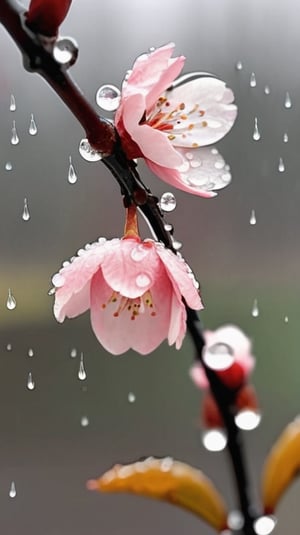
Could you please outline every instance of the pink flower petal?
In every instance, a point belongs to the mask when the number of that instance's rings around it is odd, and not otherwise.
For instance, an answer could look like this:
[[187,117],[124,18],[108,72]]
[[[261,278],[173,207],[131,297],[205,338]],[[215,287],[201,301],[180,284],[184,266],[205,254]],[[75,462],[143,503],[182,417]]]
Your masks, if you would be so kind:
[[170,346],[176,343],[176,349],[180,349],[186,332],[186,310],[181,298],[179,299],[174,291],[172,298],[171,313],[170,325],[168,335],[168,342]]

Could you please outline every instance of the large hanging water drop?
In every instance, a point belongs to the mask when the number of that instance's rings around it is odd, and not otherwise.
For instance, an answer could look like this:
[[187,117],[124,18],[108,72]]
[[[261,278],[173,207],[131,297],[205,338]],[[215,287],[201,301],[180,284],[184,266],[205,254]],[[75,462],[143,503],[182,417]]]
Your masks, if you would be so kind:
[[251,212],[250,219],[249,221],[250,225],[256,225],[257,220],[256,218],[256,214],[254,209],[252,209]]
[[256,81],[256,77],[254,72],[252,72],[250,78],[250,87],[254,88],[255,86],[256,88],[257,83]]
[[29,131],[28,129],[29,134],[33,136],[37,134],[38,130],[37,127],[33,114],[31,114],[30,124],[29,127]]
[[83,353],[81,353],[79,366],[78,375],[78,379],[81,380],[85,380],[87,376],[84,365],[84,358]]
[[68,182],[71,184],[75,184],[76,183],[78,178],[76,172],[72,163],[72,159],[70,155],[69,160],[68,178]]
[[162,211],[169,212],[173,211],[176,207],[176,199],[172,192],[165,192],[161,197],[159,204],[159,205]]
[[251,313],[252,317],[256,318],[257,317],[259,316],[259,312],[258,301],[255,297],[253,304],[252,310]]
[[30,219],[30,213],[28,207],[27,198],[24,198],[24,206],[22,215],[22,219],[26,222]]
[[16,301],[15,297],[14,297],[10,288],[9,288],[8,292],[8,296],[6,304],[8,310],[13,310],[15,309],[17,304]]
[[278,165],[278,170],[281,174],[282,173],[285,171],[285,165],[283,160],[282,157],[280,157]]
[[252,136],[254,141],[259,141],[261,139],[261,135],[259,130],[258,127],[258,120],[256,116],[254,122],[254,127],[253,136]]
[[112,85],[107,84],[100,87],[96,94],[96,102],[99,107],[106,111],[115,111],[118,107],[120,103],[121,95],[120,90],[116,87]]
[[12,480],[9,492],[9,497],[11,498],[15,498],[17,494],[15,482],[13,481]]
[[32,372],[29,372],[27,380],[27,386],[28,390],[34,390],[35,386],[35,383],[33,379]]
[[82,139],[79,146],[79,152],[82,157],[87,161],[92,162],[100,161],[102,158],[102,154],[92,148],[88,140],[89,139]]
[[9,110],[12,112],[16,111],[16,102],[15,98],[13,94],[11,94],[10,99],[10,103]]
[[16,123],[14,119],[13,123],[12,130],[11,144],[13,145],[17,145],[19,143],[19,139],[16,128]]
[[68,67],[74,64],[77,58],[78,54],[78,46],[76,41],[73,38],[67,37],[57,39],[53,48],[53,56],[56,61],[62,65]]
[[290,97],[289,92],[286,92],[284,104],[284,106],[286,109],[290,109],[292,106],[291,98]]

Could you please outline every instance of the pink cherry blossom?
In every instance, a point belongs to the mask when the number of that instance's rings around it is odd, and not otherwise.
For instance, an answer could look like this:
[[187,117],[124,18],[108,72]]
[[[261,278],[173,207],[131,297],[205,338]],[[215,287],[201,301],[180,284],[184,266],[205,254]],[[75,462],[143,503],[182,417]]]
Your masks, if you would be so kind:
[[[233,325],[225,325],[213,331],[205,331],[204,336],[207,348],[211,347],[217,344],[227,344],[233,351],[234,361],[232,366],[225,370],[216,372],[222,380],[229,386],[238,387],[245,381],[252,371],[255,365],[255,359],[252,354],[251,341],[239,328]],[[201,364],[197,362],[192,367],[190,371],[191,378],[198,387],[203,389],[208,388],[208,380]]]
[[129,158],[143,157],[147,165],[158,177],[175,187],[194,194],[206,197],[216,196],[215,190],[225,187],[231,180],[230,170],[216,148],[206,147],[218,141],[231,129],[236,117],[237,109],[233,102],[234,96],[231,90],[227,88],[224,82],[211,76],[198,73],[183,76],[172,84],[182,69],[185,60],[183,56],[171,58],[175,45],[171,43],[148,53],[138,57],[131,72],[123,84],[120,106],[117,110],[115,118],[115,125],[120,136],[123,148]]
[[170,345],[174,344],[180,349],[186,330],[186,312],[182,297],[190,307],[197,310],[202,308],[196,282],[190,269],[181,257],[173,253],[162,245],[151,240],[142,241],[138,238],[127,237],[123,239],[104,240],[104,238],[78,251],[78,255],[70,263],[66,262],[52,280],[55,290],[54,315],[59,322],[63,322],[65,317],[72,318],[90,309],[92,327],[96,336],[105,349],[113,354],[121,354],[131,348],[142,354],[147,354],[154,350],[166,337]]

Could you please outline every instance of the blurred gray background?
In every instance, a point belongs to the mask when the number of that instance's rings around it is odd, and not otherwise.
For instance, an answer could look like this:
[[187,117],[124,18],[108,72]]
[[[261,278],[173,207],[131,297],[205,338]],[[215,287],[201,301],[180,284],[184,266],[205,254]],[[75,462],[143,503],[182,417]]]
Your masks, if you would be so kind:
[[[84,481],[100,474],[116,462],[127,462],[145,455],[170,455],[203,469],[216,482],[231,507],[236,506],[226,455],[206,453],[201,444],[199,421],[200,395],[191,383],[187,373],[193,358],[193,348],[188,336],[180,353],[164,344],[152,355],[144,358],[132,352],[120,357],[109,356],[100,346],[91,331],[88,314],[59,326],[52,315],[52,298],[47,295],[52,274],[84,244],[102,236],[120,236],[124,226],[118,186],[101,163],[91,164],[81,159],[77,147],[85,132],[42,79],[23,70],[20,54],[5,30],[1,27],[0,156],[1,193],[0,198],[0,365],[0,532],[7,535],[141,535],[192,535],[213,533],[196,518],[170,506],[130,496],[87,493]],[[259,478],[264,457],[278,433],[299,411],[299,290],[300,156],[299,149],[300,71],[298,63],[299,35],[299,4],[294,0],[197,0],[128,0],[92,1],[75,0],[60,34],[73,36],[79,43],[79,58],[71,73],[92,103],[97,89],[106,82],[120,86],[123,76],[138,54],[170,41],[176,42],[176,53],[186,55],[185,72],[201,70],[216,73],[234,90],[240,114],[233,131],[217,146],[233,170],[233,183],[214,200],[206,200],[175,191],[178,207],[166,219],[175,226],[175,238],[185,243],[182,251],[201,282],[205,309],[201,317],[209,329],[230,322],[238,323],[252,338],[257,361],[254,377],[263,412],[261,428],[244,436],[256,498],[259,492]],[[299,482],[281,502],[276,533],[299,534]],[[157,196],[171,189],[140,166],[141,175]],[[87,380],[78,381],[79,352],[84,352]],[[79,178],[75,185],[68,184],[69,155]],[[20,142],[16,147],[10,144],[12,122],[15,118]],[[13,311],[6,308],[8,288],[12,289],[18,305]],[[38,127],[37,137],[27,135],[32,112]],[[26,223],[22,218],[23,203],[26,196],[31,217]],[[251,138],[257,116],[261,139],[257,143]],[[16,95],[17,111],[9,112],[10,93]],[[253,300],[257,299],[260,313],[256,319],[251,316]],[[29,371],[36,384],[31,392],[25,387]],[[11,499],[8,494],[12,480],[16,483],[17,495]],[[286,91],[291,95],[292,108],[284,108]],[[250,73],[254,71],[258,85],[250,87]],[[252,209],[256,212],[257,225],[249,224]],[[285,163],[285,172],[277,171],[280,157]],[[81,417],[89,418],[89,426],[81,426]],[[135,403],[128,402],[128,393],[135,394]],[[70,358],[71,348],[77,348],[77,357]],[[242,61],[243,70],[236,70],[236,62]],[[13,170],[4,169],[9,160]],[[283,134],[288,133],[288,142],[283,142]],[[143,224],[143,235],[150,235]]]

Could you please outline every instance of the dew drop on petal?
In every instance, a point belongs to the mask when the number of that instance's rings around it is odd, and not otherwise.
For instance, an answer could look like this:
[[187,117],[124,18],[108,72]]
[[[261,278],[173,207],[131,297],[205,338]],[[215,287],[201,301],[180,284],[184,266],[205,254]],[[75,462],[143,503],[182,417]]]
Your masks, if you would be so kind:
[[84,358],[83,353],[81,353],[79,366],[78,375],[78,379],[82,381],[86,379],[87,376],[84,365]]
[[14,120],[13,122],[12,131],[11,144],[13,145],[17,145],[19,143],[19,139],[16,128],[16,124]]
[[22,216],[22,218],[26,223],[30,218],[30,213],[28,207],[27,198],[24,198],[24,204]]
[[89,424],[89,420],[87,416],[83,416],[82,418],[81,416],[81,420],[80,422],[82,427],[87,427]]
[[27,380],[27,386],[28,390],[34,390],[35,386],[35,383],[32,376],[32,372],[29,372]]
[[256,77],[254,72],[252,72],[250,78],[250,87],[254,88],[255,86],[256,88],[257,83],[256,81]]
[[31,116],[29,128],[28,133],[32,136],[36,135],[38,131],[37,127],[33,114],[31,114]]
[[72,163],[72,159],[70,155],[69,157],[69,161],[68,176],[68,181],[70,184],[74,184],[76,183],[78,178],[76,172]]
[[231,530],[237,531],[242,529],[244,525],[244,519],[243,515],[240,511],[236,510],[234,510],[229,513],[227,520],[228,526]]
[[77,356],[77,350],[76,348],[72,348],[70,352],[70,357],[72,358],[76,358]]
[[289,94],[289,92],[286,92],[284,103],[284,107],[287,109],[290,109],[292,107],[292,103],[291,98]]
[[275,517],[273,516],[261,516],[255,520],[254,525],[253,525],[255,533],[258,535],[270,535],[273,531],[276,525],[277,521]]
[[12,112],[16,111],[16,102],[15,98],[13,94],[11,94],[10,99],[10,103],[9,110]]
[[6,162],[5,166],[5,170],[7,171],[11,171],[13,168],[12,164],[9,160],[8,162]]
[[255,318],[259,316],[259,312],[258,301],[255,297],[253,304],[251,313],[252,317],[254,317]]
[[17,304],[16,301],[15,297],[14,297],[10,288],[9,288],[8,292],[8,296],[6,304],[7,309],[9,310],[13,310],[15,309]]
[[259,141],[261,139],[261,135],[259,130],[258,127],[258,120],[256,116],[254,122],[254,127],[253,136],[252,136],[254,141]]
[[207,450],[212,452],[216,452],[224,450],[227,444],[227,437],[224,431],[219,429],[210,429],[212,430],[205,431],[202,436],[202,441],[203,445]]
[[112,85],[107,84],[100,87],[96,94],[96,102],[99,107],[106,111],[115,111],[118,107],[120,103],[121,95],[120,90],[116,87]]
[[151,284],[151,280],[150,276],[146,273],[142,273],[138,274],[135,281],[137,286],[140,288],[144,288]]
[[102,154],[92,148],[88,140],[88,139],[85,138],[80,141],[79,150],[79,152],[83,159],[87,161],[92,162],[100,161],[102,158]]
[[58,273],[57,273],[53,275],[52,280],[52,284],[57,288],[62,287],[64,285],[65,281],[65,279],[62,274]]
[[148,256],[149,252],[149,247],[146,247],[142,244],[138,244],[132,249],[130,255],[133,261],[134,260],[135,262],[139,262],[141,261]]
[[76,41],[73,38],[67,37],[57,39],[53,48],[53,56],[56,61],[62,65],[70,65],[74,64],[77,58],[78,54],[78,46]]
[[269,85],[266,85],[264,89],[264,93],[267,95],[269,95],[271,91],[270,92],[270,88]]
[[288,134],[289,133],[284,133],[283,138],[283,142],[286,143],[289,141]]
[[252,430],[258,427],[261,421],[261,413],[258,411],[249,409],[245,409],[238,412],[235,417],[235,422],[237,426],[238,427],[243,430],[248,431]]
[[235,69],[238,71],[240,71],[244,68],[243,67],[242,61],[238,60],[235,65]]
[[15,498],[17,494],[15,482],[13,481],[12,480],[11,485],[9,491],[9,497],[11,498]]
[[34,352],[32,348],[29,348],[27,354],[29,358],[30,356],[30,358],[34,356]]
[[250,225],[256,225],[257,222],[255,210],[253,209],[251,210],[250,221],[249,219]]
[[284,322],[287,323],[289,322],[289,320],[288,316],[285,316],[284,318]]
[[173,193],[169,192],[165,192],[161,197],[159,204],[159,205],[162,211],[169,212],[173,211],[176,207],[176,199]]
[[281,156],[279,159],[278,167],[278,171],[281,173],[283,173],[285,170],[285,165],[283,160]]
[[134,403],[136,401],[136,397],[134,393],[133,392],[129,392],[128,395],[128,402],[130,403]]
[[234,359],[234,352],[232,348],[228,344],[224,343],[217,343],[209,347],[205,346],[203,353],[203,359],[206,365],[210,368],[214,370],[224,370],[228,368],[233,365]]

